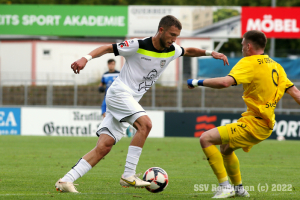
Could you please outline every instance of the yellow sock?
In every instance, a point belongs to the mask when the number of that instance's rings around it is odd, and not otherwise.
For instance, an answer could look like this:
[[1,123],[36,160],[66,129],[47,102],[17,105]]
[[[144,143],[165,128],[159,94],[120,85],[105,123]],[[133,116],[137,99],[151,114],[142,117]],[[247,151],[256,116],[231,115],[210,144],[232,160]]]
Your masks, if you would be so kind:
[[223,182],[228,180],[227,174],[224,165],[222,156],[220,152],[215,145],[212,145],[206,148],[203,148],[203,152],[204,152],[211,167],[218,179],[219,183],[223,183]]
[[231,181],[235,186],[243,183],[241,177],[239,161],[235,153],[234,152],[230,155],[223,155],[222,153],[225,168],[226,168],[229,178],[230,176]]

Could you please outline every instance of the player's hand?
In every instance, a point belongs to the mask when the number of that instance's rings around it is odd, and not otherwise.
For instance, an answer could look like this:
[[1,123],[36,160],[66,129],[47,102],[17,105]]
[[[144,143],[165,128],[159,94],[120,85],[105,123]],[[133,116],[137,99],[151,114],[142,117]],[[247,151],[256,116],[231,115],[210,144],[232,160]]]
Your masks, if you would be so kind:
[[194,89],[195,88],[193,84],[192,83],[194,79],[188,79],[187,81],[187,85],[189,89]]
[[227,57],[227,56],[224,55],[224,54],[213,51],[212,54],[212,56],[213,58],[223,60],[224,64],[225,67],[226,63],[228,66],[229,64]]
[[99,86],[98,89],[99,93],[101,93],[105,92],[105,88],[101,86]]
[[73,63],[72,62],[71,67],[75,74],[79,74],[80,70],[84,70],[83,69],[88,61],[87,60],[87,59],[83,57],[81,58]]

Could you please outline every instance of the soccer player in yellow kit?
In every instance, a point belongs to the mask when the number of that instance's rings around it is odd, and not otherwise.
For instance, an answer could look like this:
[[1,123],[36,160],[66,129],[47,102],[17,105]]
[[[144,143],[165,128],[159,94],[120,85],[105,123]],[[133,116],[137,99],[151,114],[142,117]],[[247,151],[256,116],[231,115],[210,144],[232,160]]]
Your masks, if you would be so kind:
[[[228,75],[224,77],[201,80],[191,79],[188,80],[188,87],[191,89],[198,86],[202,86],[220,89],[234,85],[243,84],[244,91],[243,98],[247,106],[247,110],[237,122],[218,127],[205,132],[200,136],[200,143],[210,165],[218,179],[220,186],[213,198],[225,198],[235,196],[250,197],[250,194],[243,188],[240,170],[239,161],[234,151],[241,148],[246,152],[249,152],[252,146],[266,139],[271,135],[275,122],[275,117],[274,110],[277,104],[285,92],[291,95],[298,104],[300,104],[300,92],[288,78],[282,66],[271,59],[268,55],[264,55],[264,50],[266,45],[267,39],[264,33],[256,30],[251,30],[244,34],[242,42],[242,51],[244,56],[232,69]],[[229,176],[231,181],[235,187],[232,187],[229,183],[227,175]],[[220,145],[220,152],[218,149],[215,145]]]

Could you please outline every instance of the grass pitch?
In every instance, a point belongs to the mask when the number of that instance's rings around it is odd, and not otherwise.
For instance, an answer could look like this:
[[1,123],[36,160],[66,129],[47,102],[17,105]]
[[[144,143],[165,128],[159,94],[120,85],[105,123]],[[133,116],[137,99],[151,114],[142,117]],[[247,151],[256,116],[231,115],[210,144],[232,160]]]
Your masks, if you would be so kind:
[[[0,136],[0,199],[134,199],[138,198],[145,199],[209,199],[213,196],[212,187],[217,184],[217,180],[203,154],[197,138],[165,138],[161,139],[149,138],[145,145],[136,172],[143,172],[149,168],[157,166],[165,169],[169,177],[169,184],[165,191],[157,194],[152,194],[145,189],[123,188],[119,185],[119,180],[124,168],[130,138],[123,138],[101,162],[84,176],[76,181],[78,190],[81,194],[61,193],[56,191],[54,185],[57,180],[70,170],[76,161],[95,146],[97,138],[81,137],[45,137],[23,136]],[[299,169],[300,163],[298,150],[300,141],[283,141],[267,140],[253,147],[249,153],[245,153],[241,150],[235,151],[240,161],[243,183],[250,191],[251,199],[300,199]]]

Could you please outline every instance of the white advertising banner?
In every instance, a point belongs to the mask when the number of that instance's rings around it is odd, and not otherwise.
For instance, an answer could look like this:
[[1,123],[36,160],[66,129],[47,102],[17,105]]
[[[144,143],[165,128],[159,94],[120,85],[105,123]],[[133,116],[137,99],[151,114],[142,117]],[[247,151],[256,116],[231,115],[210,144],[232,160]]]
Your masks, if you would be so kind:
[[[101,111],[100,109],[67,108],[38,108],[23,107],[21,110],[21,135],[52,136],[96,136],[96,131],[102,120]],[[149,135],[149,137],[164,137],[164,111],[147,111],[148,114],[152,121],[153,126],[152,130]]]
[[128,35],[131,37],[143,37],[154,36],[157,31],[160,19],[164,16],[169,15],[175,16],[182,24],[182,30],[180,36],[187,37],[196,37],[219,38],[241,38],[241,7],[237,6],[223,7],[225,6],[128,6]]
[[21,135],[35,135],[68,136],[96,136],[95,133],[99,124],[102,122],[101,109],[96,109],[56,108],[37,108],[23,107],[21,110],[21,121],[22,119]]

